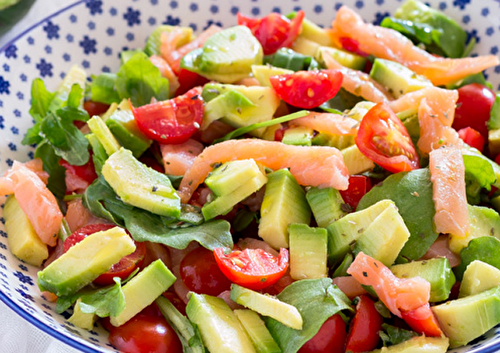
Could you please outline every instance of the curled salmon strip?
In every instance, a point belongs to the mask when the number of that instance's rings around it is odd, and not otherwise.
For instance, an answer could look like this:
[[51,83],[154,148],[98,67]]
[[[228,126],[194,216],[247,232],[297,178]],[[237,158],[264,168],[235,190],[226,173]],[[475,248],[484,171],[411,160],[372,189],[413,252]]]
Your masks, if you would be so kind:
[[339,70],[343,75],[343,79],[341,87],[347,91],[357,96],[360,96],[369,101],[377,103],[382,102],[387,102],[393,99],[384,87],[374,80],[366,73],[348,68],[343,66],[339,63],[330,55],[323,53],[323,59],[327,68]]
[[358,121],[343,115],[327,113],[310,112],[307,116],[293,120],[289,122],[289,126],[301,126],[308,127],[316,131],[327,133],[334,135],[349,135],[356,136],[359,124]]
[[493,55],[454,59],[437,57],[416,46],[406,37],[394,30],[366,23],[356,12],[346,6],[342,6],[337,13],[336,17],[332,24],[332,40],[340,47],[341,38],[350,38],[357,42],[360,50],[380,58],[391,60],[403,64],[418,74],[425,76],[435,85],[444,85],[455,82],[465,77],[482,71],[500,64],[499,58]]
[[286,145],[279,142],[254,139],[244,139],[240,140],[229,140],[206,148],[201,154],[197,156],[192,166],[186,173],[183,178],[178,191],[183,203],[187,203],[196,189],[205,179],[215,164],[234,160],[253,159],[264,166],[274,170],[288,168],[299,184],[322,187],[331,187],[341,190],[347,189],[349,174],[341,153],[337,148],[318,146],[298,146]]
[[450,234],[461,237],[465,237],[469,230],[469,217],[466,193],[465,174],[465,169],[461,149],[455,146],[447,146],[431,151],[429,157],[429,167],[431,175],[431,181],[433,185],[433,199],[436,212],[434,218],[435,227],[437,232]]
[[156,67],[158,68],[162,76],[163,77],[168,79],[169,83],[169,91],[171,98],[180,86],[179,80],[166,60],[157,55],[153,55],[149,57],[150,62]]

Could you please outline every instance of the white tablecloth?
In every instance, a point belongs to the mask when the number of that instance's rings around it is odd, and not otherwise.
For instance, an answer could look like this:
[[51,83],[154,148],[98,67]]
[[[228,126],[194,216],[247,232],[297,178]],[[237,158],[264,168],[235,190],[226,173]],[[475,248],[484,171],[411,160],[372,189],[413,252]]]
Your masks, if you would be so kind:
[[[76,353],[78,351],[64,344],[39,330],[24,320],[4,304],[0,300],[0,353]],[[37,0],[32,6],[29,12],[14,26],[0,38],[0,48],[32,25],[60,9],[77,1],[75,0]]]

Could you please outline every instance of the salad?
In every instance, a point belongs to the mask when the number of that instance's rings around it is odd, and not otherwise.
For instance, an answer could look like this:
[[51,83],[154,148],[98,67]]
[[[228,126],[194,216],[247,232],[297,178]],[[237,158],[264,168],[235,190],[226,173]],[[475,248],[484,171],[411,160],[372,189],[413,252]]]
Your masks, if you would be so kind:
[[378,26],[368,24],[346,5],[337,11],[330,28],[319,28],[300,11],[284,15],[273,13],[257,20],[238,13],[238,25],[227,29],[211,26],[196,37],[190,27],[159,26],[149,37],[144,48],[122,51],[119,71],[92,76],[90,83],[84,70],[75,65],[54,93],[39,78],[32,82],[30,113],[34,120],[22,143],[36,146],[35,158],[27,163],[15,162],[0,180],[0,194],[9,196],[3,210],[10,251],[24,262],[41,267],[36,281],[44,297],[55,302],[58,313],[69,311],[71,324],[90,331],[98,321],[109,333],[110,344],[124,352],[445,352],[450,348],[464,346],[499,324],[500,280],[500,140],[500,94],[493,91],[482,72],[500,63],[498,56],[469,56],[475,43],[454,20],[416,0],[408,0]]

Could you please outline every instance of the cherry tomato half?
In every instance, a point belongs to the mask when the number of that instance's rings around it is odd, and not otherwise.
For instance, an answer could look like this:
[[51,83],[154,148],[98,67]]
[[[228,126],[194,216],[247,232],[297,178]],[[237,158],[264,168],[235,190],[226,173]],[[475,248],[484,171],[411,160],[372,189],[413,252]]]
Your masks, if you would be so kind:
[[[106,286],[114,283],[113,278],[116,277],[123,279],[127,278],[143,261],[146,251],[145,243],[135,242],[136,250],[132,253],[124,257],[118,262],[113,265],[109,270],[102,274],[94,280],[95,284]],[[96,232],[108,230],[115,227],[114,225],[106,224],[93,224],[82,227],[74,232],[65,240],[63,245],[65,253],[73,246],[81,241],[88,236]]]
[[439,337],[443,334],[436,318],[430,307],[429,303],[427,303],[414,310],[410,311],[402,312],[402,317],[405,322],[415,331],[420,334],[431,337]]
[[307,109],[311,109],[317,107],[335,96],[341,87],[343,76],[339,70],[326,70],[300,71],[291,74],[287,74],[270,77],[270,81],[277,94],[281,98],[287,103],[300,108]]
[[74,175],[84,180],[90,184],[97,178],[97,176],[92,158],[90,157],[88,162],[81,166],[76,166],[69,164],[65,159],[60,159],[59,164],[65,168],[66,172]]
[[114,327],[110,325],[110,331],[109,340],[112,345],[121,352],[128,353],[183,353],[182,345],[176,333],[163,317],[153,316],[140,313],[119,327]]
[[487,87],[477,83],[471,83],[473,84],[466,85],[458,89],[459,96],[456,107],[454,120],[452,126],[457,131],[467,127],[471,127],[477,131],[486,139],[488,138],[488,129],[486,124],[489,119],[492,106],[495,100],[495,93]]
[[86,110],[90,117],[94,116],[95,115],[101,115],[103,114],[109,109],[110,105],[104,103],[91,101],[85,101],[82,107]]
[[366,113],[360,124],[358,133],[355,139],[355,143],[361,152],[375,163],[393,173],[408,171],[419,168],[419,160],[415,148],[405,127],[399,119],[386,103],[378,103]]
[[358,297],[358,302],[356,306],[356,312],[354,317],[351,322],[347,339],[346,348],[346,352],[350,352],[354,353],[370,351],[376,348],[380,338],[378,332],[381,330],[383,319],[376,309],[373,300],[367,295],[362,295]]
[[321,353],[325,352],[334,353],[344,353],[344,348],[346,333],[346,327],[342,318],[339,314],[335,314],[324,322],[317,334],[307,342],[299,349],[298,353]]
[[255,19],[249,18],[239,13],[237,14],[238,25],[243,25],[249,28],[254,35],[261,44],[263,48],[264,55],[269,55],[274,53],[280,48],[290,46],[297,37],[301,28],[304,17],[305,15],[303,10],[298,11],[294,19],[290,20],[278,13],[272,13],[265,17],[260,19]]
[[261,249],[246,249],[242,251],[238,250],[234,250],[230,254],[225,255],[222,248],[216,248],[214,251],[215,258],[220,269],[229,280],[237,284],[254,290],[258,290],[274,284],[283,276],[288,268],[289,260],[288,249],[281,248],[278,258],[269,253]]
[[485,141],[484,137],[477,131],[474,129],[470,127],[465,127],[467,128],[460,129],[458,132],[459,137],[468,145],[479,150],[481,152],[482,152],[484,147]]
[[181,143],[186,141],[200,128],[203,115],[203,102],[201,98],[201,86],[190,90],[185,94],[169,100],[153,103],[136,108],[132,106],[132,110],[139,129],[149,138],[162,143]]
[[351,206],[351,208],[355,210],[360,200],[371,188],[371,181],[368,177],[360,175],[351,175],[349,178],[349,185],[347,190],[341,190],[340,193],[343,199],[347,204]]
[[193,250],[186,255],[181,262],[180,267],[180,272],[181,278],[188,289],[199,294],[206,294],[216,296],[226,290],[229,290],[231,283],[221,271],[218,266],[212,252],[202,247],[200,247]]

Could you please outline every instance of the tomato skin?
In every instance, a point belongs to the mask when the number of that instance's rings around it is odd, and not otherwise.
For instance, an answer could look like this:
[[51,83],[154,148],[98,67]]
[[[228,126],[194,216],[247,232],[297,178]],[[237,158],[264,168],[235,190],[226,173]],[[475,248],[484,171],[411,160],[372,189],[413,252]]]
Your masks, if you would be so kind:
[[185,69],[181,68],[178,74],[179,86],[175,93],[175,96],[182,95],[189,91],[191,89],[197,86],[202,86],[210,81],[198,74]]
[[359,43],[354,39],[347,37],[342,37],[338,40],[340,40],[341,47],[347,51],[351,52],[364,57],[368,57],[370,55],[366,53],[359,49]]
[[424,334],[431,337],[439,337],[443,334],[441,330],[438,322],[435,316],[430,307],[429,303],[425,304],[416,309],[411,311],[402,312],[402,317],[407,324],[415,331],[420,334]]
[[171,99],[146,105],[136,108],[131,105],[133,113],[139,129],[149,138],[164,144],[173,144],[186,142],[200,127],[203,116],[203,102],[201,98],[201,87],[197,87],[190,90],[185,94]]
[[159,317],[151,316],[143,314],[138,314],[120,327],[110,327],[109,341],[115,348],[125,353],[181,353],[183,352],[182,345],[176,333],[163,317]]
[[214,253],[215,259],[222,273],[232,282],[237,284],[254,290],[258,290],[273,285],[284,275],[288,268],[289,260],[288,249],[281,248],[278,258],[262,249],[257,249],[233,250],[230,254],[225,255],[222,248],[215,248]]
[[408,133],[406,129],[399,119],[386,103],[381,102],[376,105],[368,111],[361,121],[355,143],[361,152],[375,163],[393,173],[412,170],[420,167],[417,153]]
[[458,90],[459,96],[457,103],[454,120],[452,126],[457,131],[467,127],[470,127],[477,131],[487,140],[488,136],[488,132],[487,123],[490,117],[491,108],[495,100],[495,95],[493,91],[487,87],[477,83],[473,83],[459,88]]
[[472,147],[477,149],[481,152],[482,152],[484,147],[485,141],[484,137],[477,131],[474,129],[470,127],[465,127],[467,128],[460,129],[458,132],[459,137],[467,144]]
[[346,352],[358,353],[359,352],[371,351],[377,347],[380,338],[378,333],[382,327],[383,319],[376,309],[373,301],[367,294],[358,296],[359,300],[356,306],[356,312],[354,317],[351,322],[347,339],[346,348]]
[[[146,248],[144,243],[134,242],[136,246],[136,250],[132,253],[124,257],[118,262],[113,265],[109,270],[102,274],[93,281],[96,284],[104,286],[109,285],[114,283],[113,278],[118,277],[123,280],[127,278],[136,268],[140,266],[146,253]],[[88,236],[96,232],[108,230],[115,227],[114,225],[106,224],[92,224],[81,228],[72,233],[64,242],[63,246],[64,248],[64,252],[66,252],[73,246],[81,241]]]
[[279,75],[270,77],[270,81],[272,86],[280,98],[282,98],[285,102],[297,107],[305,109],[311,109],[317,107],[335,96],[340,89],[343,78],[343,74],[337,70],[328,69],[326,70],[300,71],[290,74]]
[[92,159],[92,155],[90,155],[89,161],[85,164],[81,166],[76,166],[69,164],[66,160],[62,159],[59,160],[59,164],[65,168],[67,173],[70,173],[84,180],[88,183],[91,184],[97,177],[94,164]]
[[110,105],[104,103],[91,101],[85,101],[83,105],[84,110],[86,110],[90,117],[97,115],[99,115],[99,116],[103,114],[109,109]]
[[181,314],[186,315],[186,303],[181,299],[179,297],[175,292],[169,291],[165,291],[162,295],[170,301]]
[[188,253],[182,260],[180,266],[180,271],[181,277],[188,289],[199,294],[206,294],[216,296],[222,292],[230,289],[231,282],[226,277],[220,270],[217,264],[214,256],[212,252],[202,247],[199,247]]
[[360,200],[371,188],[371,181],[368,177],[360,175],[351,175],[349,178],[349,185],[347,190],[341,190],[340,193],[344,201],[351,206],[352,209],[356,209]]
[[307,342],[299,349],[298,353],[322,353],[326,352],[333,353],[344,353],[344,348],[346,333],[346,327],[343,320],[339,314],[336,314],[325,321],[316,335]]
[[305,14],[302,10],[298,11],[294,19],[290,20],[278,13],[272,13],[265,17],[260,19],[255,19],[249,18],[239,13],[237,15],[238,25],[243,25],[249,28],[254,35],[261,44],[263,48],[264,55],[274,54],[280,48],[290,46],[297,37],[300,31]]

